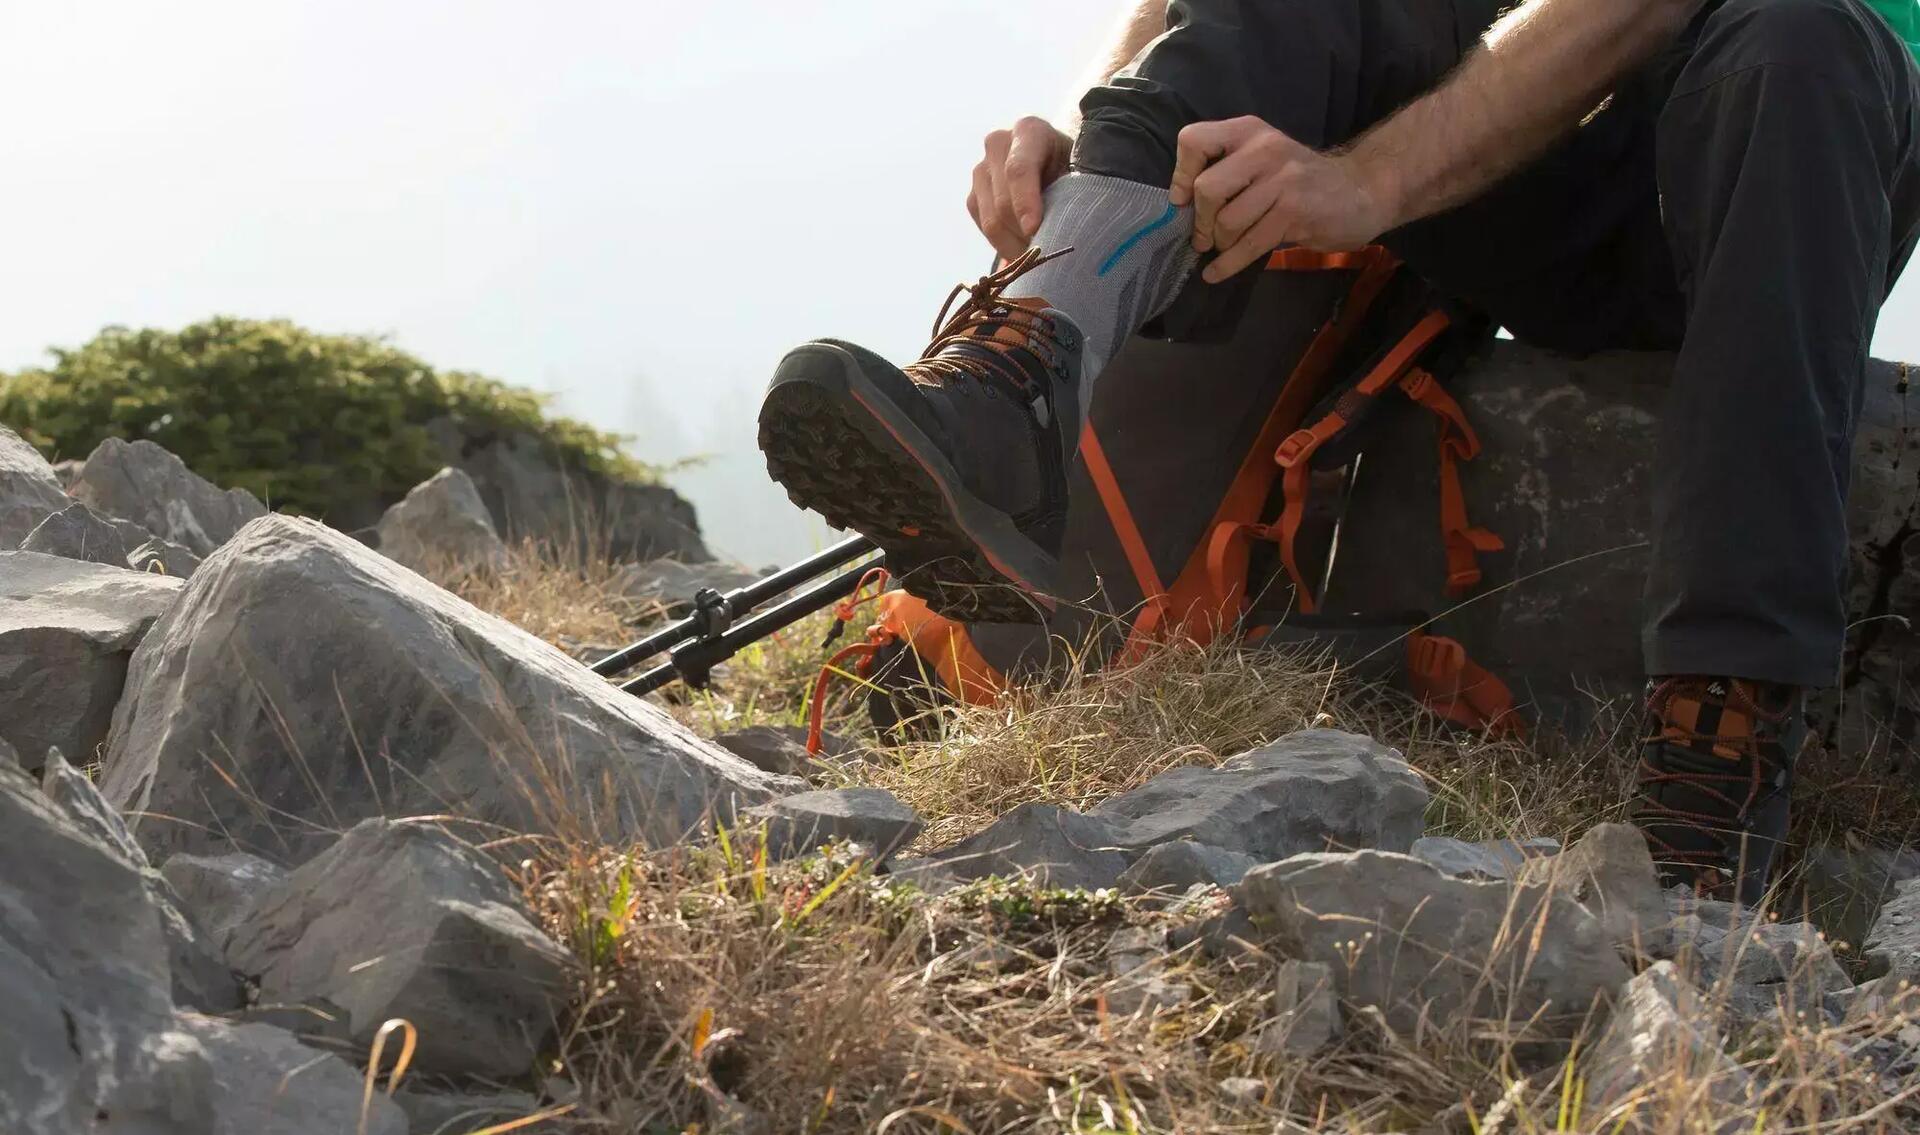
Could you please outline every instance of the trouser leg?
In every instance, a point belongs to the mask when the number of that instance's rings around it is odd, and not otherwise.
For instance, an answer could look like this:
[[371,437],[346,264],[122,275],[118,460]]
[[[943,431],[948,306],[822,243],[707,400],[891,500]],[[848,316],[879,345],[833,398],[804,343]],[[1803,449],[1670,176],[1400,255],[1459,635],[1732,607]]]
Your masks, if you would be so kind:
[[1678,279],[1686,300],[1686,327],[1658,441],[1644,647],[1650,674],[1717,674],[1807,687],[1832,684],[1837,675],[1845,629],[1846,503],[1853,438],[1877,312],[1912,243],[1916,213],[1915,72],[1912,58],[1886,25],[1854,0],[1730,0],[1706,16],[1658,121],[1658,181]]

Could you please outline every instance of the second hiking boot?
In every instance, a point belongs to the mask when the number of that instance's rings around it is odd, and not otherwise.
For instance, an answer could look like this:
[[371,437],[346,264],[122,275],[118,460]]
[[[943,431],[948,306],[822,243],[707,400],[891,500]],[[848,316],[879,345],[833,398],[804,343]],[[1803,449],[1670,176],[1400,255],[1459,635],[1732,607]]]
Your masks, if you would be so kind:
[[1005,286],[1048,258],[1035,248],[973,285],[956,287],[936,320],[933,340],[920,359],[901,368],[856,345],[831,339],[809,343],[787,354],[773,376],[759,415],[759,441],[771,473],[798,506],[818,511],[832,526],[860,531],[885,550],[896,579],[943,615],[967,621],[1028,622],[1041,620],[1060,597],[1058,556],[1066,510],[1066,472],[1077,442],[1082,337],[1072,321],[1040,300],[1003,298]]
[[1764,897],[1776,856],[1786,840],[1794,765],[1808,737],[1801,692],[1792,688],[1723,678],[1675,677],[1656,681],[1650,689],[1634,820],[1646,837],[1664,885],[1684,884],[1705,895],[1755,905]]

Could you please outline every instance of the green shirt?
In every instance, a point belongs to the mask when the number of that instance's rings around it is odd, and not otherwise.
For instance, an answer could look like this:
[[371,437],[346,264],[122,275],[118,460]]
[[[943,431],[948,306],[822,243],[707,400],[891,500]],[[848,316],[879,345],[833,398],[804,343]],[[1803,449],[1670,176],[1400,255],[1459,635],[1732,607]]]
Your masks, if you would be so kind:
[[1866,0],[1869,6],[1876,10],[1906,44],[1917,60],[1920,60],[1920,0]]

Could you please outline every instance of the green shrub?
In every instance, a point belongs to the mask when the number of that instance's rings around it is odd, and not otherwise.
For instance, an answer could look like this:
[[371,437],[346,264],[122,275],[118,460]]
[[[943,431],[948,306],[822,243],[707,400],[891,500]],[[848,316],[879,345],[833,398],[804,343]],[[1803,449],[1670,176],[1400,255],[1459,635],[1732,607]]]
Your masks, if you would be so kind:
[[426,427],[446,419],[458,430],[456,444],[519,431],[541,439],[568,468],[646,479],[650,472],[623,454],[619,438],[572,420],[547,416],[544,396],[468,372],[442,372],[374,337],[315,334],[290,322],[215,318],[175,331],[110,327],[76,350],[55,350],[53,366],[0,376],[0,418],[52,458],[83,457],[105,437],[151,440],[179,456],[195,471],[223,487],[244,487],[277,508],[324,517],[396,498],[446,464],[449,455]]

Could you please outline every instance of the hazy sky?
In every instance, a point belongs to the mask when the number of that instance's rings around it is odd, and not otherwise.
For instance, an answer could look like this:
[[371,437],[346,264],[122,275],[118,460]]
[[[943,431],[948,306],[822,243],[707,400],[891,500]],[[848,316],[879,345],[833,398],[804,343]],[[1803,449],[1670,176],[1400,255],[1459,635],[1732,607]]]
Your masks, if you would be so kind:
[[[134,2],[0,0],[0,370],[42,362],[46,346],[81,343],[105,324],[177,326],[215,313],[289,317],[324,331],[380,332],[439,367],[472,369],[557,393],[564,412],[637,436],[636,455],[658,461],[705,452],[708,466],[679,476],[717,550],[758,564],[805,550],[825,537],[766,480],[751,438],[758,391],[783,351],[808,338],[839,335],[898,357],[916,352],[948,287],[985,270],[988,255],[961,207],[982,133],[1023,113],[1055,113],[1114,22],[1119,0],[992,4],[954,0],[734,0],[730,3],[297,0]],[[1906,282],[1883,316],[1878,353],[1920,358],[1920,283]]]

